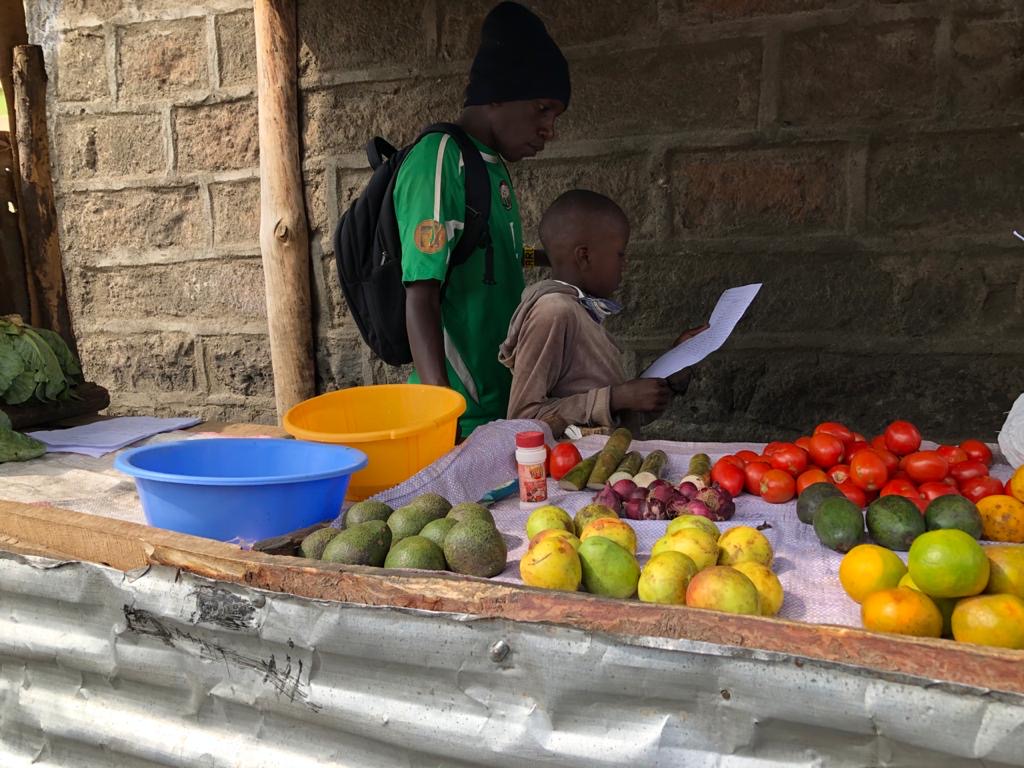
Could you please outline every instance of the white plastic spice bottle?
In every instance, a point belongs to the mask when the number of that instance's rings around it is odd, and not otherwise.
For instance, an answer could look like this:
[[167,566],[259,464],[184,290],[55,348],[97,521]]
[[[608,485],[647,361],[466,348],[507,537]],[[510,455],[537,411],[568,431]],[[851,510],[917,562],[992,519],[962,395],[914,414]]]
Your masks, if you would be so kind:
[[547,501],[546,461],[547,453],[543,433],[538,430],[516,433],[516,458],[518,469],[520,507],[526,509],[538,507]]

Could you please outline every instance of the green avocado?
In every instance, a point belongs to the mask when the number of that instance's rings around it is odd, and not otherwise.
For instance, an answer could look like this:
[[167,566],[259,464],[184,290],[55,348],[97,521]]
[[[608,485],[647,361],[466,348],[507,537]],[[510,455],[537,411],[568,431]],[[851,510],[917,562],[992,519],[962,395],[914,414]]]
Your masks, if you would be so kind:
[[864,540],[864,515],[858,506],[844,497],[826,499],[822,502],[814,516],[813,527],[821,543],[827,547],[841,553],[847,552]]
[[469,519],[457,523],[448,533],[444,540],[444,555],[451,570],[461,574],[485,577],[492,577],[502,572],[506,566],[507,548],[503,538],[494,525],[479,519]]
[[833,483],[821,482],[807,486],[797,499],[797,514],[800,521],[806,524],[812,524],[814,516],[822,502],[826,499],[844,497],[843,493]]
[[415,535],[403,539],[390,549],[384,562],[384,568],[405,569],[447,570],[444,554],[438,545],[426,537]]
[[429,539],[442,548],[444,540],[448,532],[457,524],[456,520],[449,517],[445,517],[432,521],[425,526],[418,535]]
[[379,520],[370,520],[339,532],[327,545],[323,552],[322,559],[327,562],[375,566],[383,565],[391,544],[391,532],[386,523]]
[[898,495],[887,495],[877,499],[869,505],[866,516],[867,530],[876,543],[891,550],[908,551],[914,539],[926,531],[926,525],[917,506],[908,499]]
[[464,502],[453,506],[446,516],[458,522],[468,519],[480,519],[494,525],[494,520],[490,511],[485,507],[479,504],[472,502]]
[[345,527],[351,527],[372,520],[386,521],[393,511],[390,506],[382,502],[369,500],[354,503],[346,512],[344,517]]
[[976,505],[968,499],[960,495],[951,494],[934,498],[926,508],[925,521],[928,530],[945,529],[959,529],[980,540],[982,534],[982,520]]
[[329,526],[319,529],[308,535],[303,539],[300,545],[300,552],[303,557],[314,559],[321,559],[325,548],[332,539],[342,531],[337,528]]

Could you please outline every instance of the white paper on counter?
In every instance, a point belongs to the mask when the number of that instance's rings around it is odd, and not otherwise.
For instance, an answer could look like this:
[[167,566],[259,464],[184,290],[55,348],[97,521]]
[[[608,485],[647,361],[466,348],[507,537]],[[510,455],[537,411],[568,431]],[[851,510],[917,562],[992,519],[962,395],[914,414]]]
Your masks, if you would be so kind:
[[763,284],[758,283],[727,289],[720,297],[709,319],[709,328],[697,335],[684,341],[661,356],[642,374],[642,378],[665,378],[677,372],[694,365],[722,346],[729,337]]
[[188,428],[200,422],[200,418],[166,418],[134,416],[113,418],[71,428],[30,432],[30,436],[46,444],[49,451],[54,452],[76,453],[94,457],[99,457],[151,436],[165,432]]

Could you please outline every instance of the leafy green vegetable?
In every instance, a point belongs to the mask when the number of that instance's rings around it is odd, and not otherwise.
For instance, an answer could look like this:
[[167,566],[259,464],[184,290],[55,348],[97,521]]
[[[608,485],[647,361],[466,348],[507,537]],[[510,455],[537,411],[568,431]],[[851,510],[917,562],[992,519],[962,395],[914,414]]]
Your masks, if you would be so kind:
[[12,424],[10,419],[4,411],[0,410],[0,429],[12,429]]
[[0,317],[0,400],[12,405],[26,402],[33,397],[42,402],[65,400],[76,395],[70,389],[82,380],[80,364],[60,336],[50,330],[33,328],[27,325],[17,316]]
[[0,331],[0,394],[6,391],[11,385],[15,378],[25,370],[24,362],[18,354],[14,347],[13,337]]
[[49,329],[37,328],[33,329],[47,344],[56,356],[66,377],[77,382],[81,381],[82,372],[79,363],[62,337],[57,333]]
[[0,463],[11,461],[23,461],[36,458],[46,453],[46,446],[42,443],[29,436],[14,431],[3,426],[0,430]]

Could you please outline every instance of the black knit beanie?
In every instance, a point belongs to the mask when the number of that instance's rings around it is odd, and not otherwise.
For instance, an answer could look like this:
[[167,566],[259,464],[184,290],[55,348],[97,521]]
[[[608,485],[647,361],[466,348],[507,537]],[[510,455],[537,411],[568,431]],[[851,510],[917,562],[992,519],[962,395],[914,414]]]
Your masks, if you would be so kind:
[[507,1],[501,3],[491,10],[483,22],[480,46],[473,61],[466,93],[465,106],[511,101],[545,98],[556,99],[568,108],[570,96],[570,79],[567,61],[549,34],[540,18],[519,3]]

